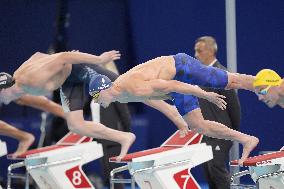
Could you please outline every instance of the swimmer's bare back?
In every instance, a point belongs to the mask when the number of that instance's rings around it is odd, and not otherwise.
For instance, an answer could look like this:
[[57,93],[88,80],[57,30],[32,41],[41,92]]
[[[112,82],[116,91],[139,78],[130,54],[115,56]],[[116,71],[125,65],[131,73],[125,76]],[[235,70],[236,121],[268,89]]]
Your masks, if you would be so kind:
[[45,55],[40,56],[33,56],[21,65],[16,71],[13,76],[17,83],[21,86],[25,86],[25,88],[39,88],[48,91],[52,91],[60,87],[64,82],[71,72],[72,66],[71,64],[66,64],[58,59],[58,55]]
[[142,80],[147,81],[155,79],[171,80],[175,75],[176,70],[175,69],[175,65],[174,58],[171,56],[163,56],[148,61],[144,63],[138,65],[129,70],[125,73],[120,76],[114,83],[118,83],[125,80],[130,81],[134,78],[138,78]]

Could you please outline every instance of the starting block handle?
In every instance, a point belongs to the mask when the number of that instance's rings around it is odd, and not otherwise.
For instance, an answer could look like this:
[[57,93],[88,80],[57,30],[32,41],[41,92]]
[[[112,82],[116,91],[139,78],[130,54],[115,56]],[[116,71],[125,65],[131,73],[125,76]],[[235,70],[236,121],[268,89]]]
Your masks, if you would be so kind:
[[254,185],[249,185],[239,184],[235,183],[235,180],[246,175],[250,175],[250,171],[248,170],[244,170],[246,171],[243,171],[236,173],[231,176],[231,185],[230,183],[231,188],[235,188],[238,189],[242,188],[247,189],[256,189],[256,186]]
[[236,179],[244,176],[250,174],[250,171],[248,170],[244,170],[246,171],[243,171],[236,173],[231,176],[231,184],[234,184],[235,180]]
[[135,181],[132,175],[131,178],[132,179],[115,179],[114,177],[116,173],[121,173],[119,172],[127,171],[128,169],[128,165],[126,165],[113,169],[110,173],[110,189],[115,189],[114,184],[117,183],[130,183],[131,185],[131,189],[134,189],[135,187]]
[[137,170],[132,173],[134,175],[140,172],[144,172],[145,171],[158,169],[170,167],[179,165],[187,163],[191,163],[193,161],[190,159],[186,159],[188,160],[184,160],[175,162],[173,162],[161,165],[151,167],[140,169]]
[[27,170],[35,169],[39,168],[52,166],[66,164],[64,163],[68,163],[81,160],[83,158],[79,157],[74,157],[74,158],[63,160],[53,162],[36,165],[33,165],[27,166]]
[[123,171],[127,171],[128,169],[128,165],[126,165],[113,169],[110,173],[110,177],[113,178],[116,173],[119,173]]
[[0,157],[1,157],[7,154],[7,147],[6,142],[0,140]]
[[270,173],[259,176],[256,180],[256,182],[257,184],[259,180],[263,178],[267,178],[273,176],[277,176],[281,174],[284,174],[284,171],[279,171],[271,173]]

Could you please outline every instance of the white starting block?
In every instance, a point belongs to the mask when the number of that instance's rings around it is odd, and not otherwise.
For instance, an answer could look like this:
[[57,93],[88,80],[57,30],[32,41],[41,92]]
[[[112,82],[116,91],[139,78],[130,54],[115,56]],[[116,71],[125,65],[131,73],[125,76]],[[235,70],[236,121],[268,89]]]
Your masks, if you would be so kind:
[[25,167],[27,171],[26,177],[26,189],[30,187],[29,186],[28,173],[35,181],[40,189],[64,189],[62,188],[75,189],[79,188],[82,189],[94,189],[94,188],[89,180],[86,176],[81,167],[85,164],[89,162],[99,158],[103,156],[102,145],[96,142],[92,142],[92,138],[78,135],[70,132],[55,145],[50,146],[28,151],[15,159],[23,159],[24,161],[10,165],[8,168],[8,179],[7,188],[10,189],[11,187],[11,178],[19,178],[19,175],[12,173],[13,169],[21,167]]
[[0,157],[1,157],[7,154],[7,147],[6,142],[4,142],[0,140]]
[[[284,189],[284,151],[282,150],[283,151],[279,151],[253,157],[249,158],[245,161],[243,165],[248,167],[249,169],[245,171],[240,172],[233,175],[231,179],[231,187],[234,188],[247,188],[270,189]],[[256,183],[255,187],[254,185],[250,185],[236,184],[234,182],[235,179],[243,176],[250,174],[252,180]],[[238,165],[238,161],[236,160],[230,162],[231,166],[236,166]]]
[[[177,130],[165,143],[163,143],[160,147],[148,150],[138,152],[126,155],[122,160],[123,162],[127,163],[127,165],[114,169],[111,173],[111,177],[110,181],[111,185],[111,189],[114,189],[114,183],[131,183],[131,188],[135,189],[135,181],[141,189],[200,189],[199,185],[190,172],[190,169],[213,158],[212,148],[204,143],[200,144],[202,137],[202,135],[191,132],[184,138],[180,138]],[[115,179],[114,174],[127,170],[128,170],[131,176],[131,179]],[[109,160],[115,163],[115,156]]]
[[[4,142],[0,140],[0,157],[1,157],[7,154],[7,147],[6,142]],[[2,189],[1,185],[0,184],[0,189]]]

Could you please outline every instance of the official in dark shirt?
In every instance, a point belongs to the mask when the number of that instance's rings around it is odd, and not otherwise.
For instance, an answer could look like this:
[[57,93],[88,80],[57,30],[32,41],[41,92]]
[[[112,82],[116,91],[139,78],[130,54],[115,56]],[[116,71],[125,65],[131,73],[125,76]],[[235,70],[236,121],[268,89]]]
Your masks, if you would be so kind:
[[[213,138],[208,137],[204,136],[203,141],[207,144],[212,146],[213,152],[213,159],[210,161],[203,164],[203,166],[208,184],[210,189],[230,189],[230,176],[229,172],[227,168],[230,148],[232,147],[232,141]],[[241,113],[240,105],[239,100],[237,94],[234,90],[226,90],[218,89],[206,88],[200,87],[207,91],[214,92],[226,96],[227,108],[224,110],[222,110],[215,105],[203,99],[199,99],[200,106],[204,119],[218,122],[223,124],[235,130],[239,130],[240,125]],[[195,51],[195,57],[201,61],[205,65],[220,68],[225,70],[226,68],[220,64],[216,57],[217,49],[217,44],[214,38],[210,36],[203,36],[196,40],[194,49]]]

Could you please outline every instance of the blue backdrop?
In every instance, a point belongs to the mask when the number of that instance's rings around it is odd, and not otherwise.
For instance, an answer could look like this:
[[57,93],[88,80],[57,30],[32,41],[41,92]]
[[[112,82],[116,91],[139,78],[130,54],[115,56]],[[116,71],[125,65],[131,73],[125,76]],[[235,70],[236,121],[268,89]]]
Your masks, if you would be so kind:
[[[118,61],[119,69],[123,72],[137,64],[158,56],[183,52],[193,55],[193,46],[196,38],[205,35],[215,36],[219,46],[218,59],[226,66],[225,2],[225,0],[219,1],[205,0],[201,1],[193,0],[179,0],[175,1],[165,0],[129,0],[69,0],[70,20],[68,48],[95,54],[99,54],[104,51],[114,49],[120,50],[123,56],[122,60]],[[284,55],[283,51],[284,35],[284,1],[280,0],[270,1],[266,0],[252,0],[248,1],[236,1],[238,71],[242,73],[255,74],[261,69],[266,68],[275,69],[284,77]],[[25,60],[36,51],[46,51],[53,39],[54,31],[54,24],[56,13],[56,0],[44,1],[45,0],[14,1],[2,0],[0,4],[0,37],[1,41],[0,50],[0,71],[13,72]],[[270,109],[258,101],[255,94],[245,91],[239,91],[242,108],[242,117],[241,130],[246,133],[260,137],[261,141],[254,154],[262,150],[277,150],[283,146],[283,133],[282,119],[283,111],[279,108]],[[134,106],[141,110],[143,119],[148,120],[142,124],[137,124],[136,131],[140,131],[144,126],[143,145],[139,148],[148,148],[160,145],[176,128],[162,115],[156,111],[140,106]],[[20,117],[27,116],[33,120],[35,114],[28,108],[12,105],[1,108],[1,119],[16,122],[21,125]],[[7,165],[2,163],[0,173]],[[27,123],[24,129],[30,130]],[[10,145],[9,150],[16,149]],[[134,121],[134,125],[141,122]],[[5,162],[2,157],[1,162]]]
[[[158,56],[172,54],[179,52],[184,52],[194,55],[193,46],[196,38],[205,35],[210,35],[215,37],[218,43],[219,50],[218,54],[218,58],[226,67],[226,49],[225,16],[225,1],[212,1],[208,0],[200,1],[176,1],[174,4],[171,0],[155,1],[145,0],[143,1],[130,1],[131,19],[133,35],[133,42],[138,63]],[[284,15],[284,2],[279,0],[271,2],[263,0],[254,0],[250,1],[236,1],[237,39],[237,58],[238,70],[240,73],[255,74],[261,69],[266,68],[276,69],[283,77],[284,72],[282,63],[284,58],[282,45],[284,41],[284,23],[282,19]],[[280,108],[269,109],[264,104],[259,102],[255,94],[245,91],[239,91],[242,108],[242,117],[241,130],[246,133],[258,136],[262,141],[255,151],[264,150],[278,150],[283,144],[283,127],[281,123],[283,112]],[[152,142],[158,145],[161,138],[165,136],[157,135],[160,130],[165,130],[164,126],[165,122],[159,120],[158,124],[150,126],[154,131],[150,133]]]

